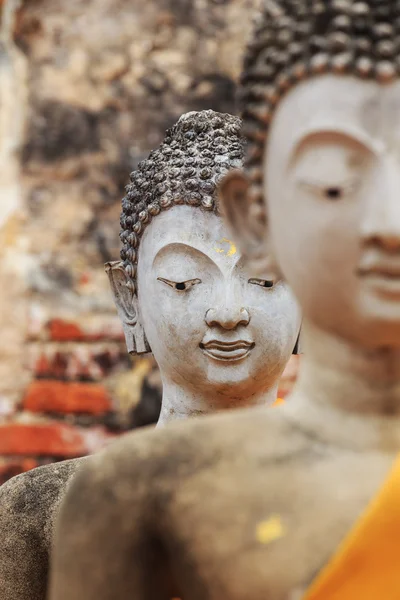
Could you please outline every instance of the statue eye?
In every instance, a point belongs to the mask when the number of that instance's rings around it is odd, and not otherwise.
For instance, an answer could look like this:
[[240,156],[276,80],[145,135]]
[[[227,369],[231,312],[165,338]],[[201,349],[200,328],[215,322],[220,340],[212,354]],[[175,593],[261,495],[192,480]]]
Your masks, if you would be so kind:
[[274,282],[272,280],[268,280],[255,278],[252,278],[248,280],[248,283],[260,286],[261,287],[267,288],[271,288],[274,286]]
[[343,188],[339,187],[332,186],[332,187],[327,188],[324,190],[324,194],[327,199],[332,200],[337,200],[342,198],[344,194],[344,192]]
[[307,191],[324,199],[334,202],[343,199],[356,192],[360,182],[357,178],[349,181],[344,182],[339,185],[324,186],[322,183],[301,181],[299,182],[302,188]]
[[181,292],[182,291],[186,291],[195,285],[202,282],[201,281],[201,280],[197,278],[181,282],[175,282],[158,276],[157,280],[162,282],[176,290]]

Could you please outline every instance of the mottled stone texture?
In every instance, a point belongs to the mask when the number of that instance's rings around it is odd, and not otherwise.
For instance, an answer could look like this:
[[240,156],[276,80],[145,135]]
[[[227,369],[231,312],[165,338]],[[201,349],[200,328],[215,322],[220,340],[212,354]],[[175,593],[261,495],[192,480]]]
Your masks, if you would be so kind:
[[[144,358],[133,363],[127,355],[103,268],[103,262],[119,258],[119,203],[130,171],[161,141],[165,130],[185,111],[209,108],[235,113],[234,93],[244,43],[257,0],[72,0],[68,2],[57,0],[1,1],[3,36],[0,66],[0,189],[2,209],[0,220],[0,331],[0,482],[12,475],[40,464],[93,451],[118,431],[150,421],[157,413],[160,385],[152,362]],[[131,412],[141,396],[145,399],[149,414]]]

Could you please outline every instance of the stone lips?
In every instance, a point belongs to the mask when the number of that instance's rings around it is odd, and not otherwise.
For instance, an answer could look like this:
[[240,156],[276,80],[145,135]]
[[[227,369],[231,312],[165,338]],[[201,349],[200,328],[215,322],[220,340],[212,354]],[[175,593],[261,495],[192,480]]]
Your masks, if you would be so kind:
[[167,131],[163,142],[158,149],[151,152],[147,160],[142,161],[131,175],[131,183],[126,187],[127,195],[122,199],[121,231],[120,236],[122,243],[121,258],[133,289],[136,291],[136,270],[140,238],[146,226],[159,212],[177,204],[186,204],[199,207],[205,210],[218,211],[216,188],[218,183],[230,169],[241,166],[244,153],[244,140],[240,137],[241,120],[231,115],[206,110],[199,112],[191,112],[184,114],[172,128]]

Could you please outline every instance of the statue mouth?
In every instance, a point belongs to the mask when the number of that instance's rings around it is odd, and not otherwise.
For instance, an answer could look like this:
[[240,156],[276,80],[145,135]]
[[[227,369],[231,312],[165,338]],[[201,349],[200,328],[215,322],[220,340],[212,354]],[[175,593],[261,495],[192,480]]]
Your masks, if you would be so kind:
[[200,343],[200,347],[205,354],[216,360],[227,362],[239,361],[245,358],[249,355],[255,344],[244,340],[240,340],[229,342],[218,340],[211,340],[206,343]]
[[379,262],[362,265],[357,271],[359,277],[378,291],[385,294],[399,296],[400,292],[400,264],[395,264],[390,262],[386,263],[377,263]]

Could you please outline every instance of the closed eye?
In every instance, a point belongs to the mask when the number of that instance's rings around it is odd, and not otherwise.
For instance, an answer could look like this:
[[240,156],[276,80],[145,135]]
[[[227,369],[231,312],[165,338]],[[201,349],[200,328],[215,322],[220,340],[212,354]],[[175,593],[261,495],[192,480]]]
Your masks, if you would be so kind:
[[260,286],[261,287],[267,288],[271,288],[274,286],[274,282],[272,280],[268,280],[255,278],[252,278],[248,280],[248,283]]
[[176,290],[180,292],[186,291],[195,285],[202,282],[201,281],[201,280],[197,278],[180,282],[175,282],[158,276],[157,280],[162,282]]
[[359,186],[360,180],[353,180],[344,182],[339,184],[327,185],[322,183],[301,181],[299,183],[303,189],[330,201],[335,201],[340,200],[356,192]]

